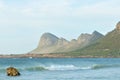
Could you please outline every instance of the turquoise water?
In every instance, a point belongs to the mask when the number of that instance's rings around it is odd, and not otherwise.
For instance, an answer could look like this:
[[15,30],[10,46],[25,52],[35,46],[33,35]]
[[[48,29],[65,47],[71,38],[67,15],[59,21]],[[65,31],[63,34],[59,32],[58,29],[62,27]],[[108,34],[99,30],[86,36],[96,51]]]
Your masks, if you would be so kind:
[[[6,59],[0,59],[0,80],[120,80],[120,59],[118,58],[58,58],[60,59],[54,58],[10,58]],[[6,76],[6,72],[5,71],[7,67],[12,66],[17,68],[21,74],[21,76],[15,77],[10,77]]]

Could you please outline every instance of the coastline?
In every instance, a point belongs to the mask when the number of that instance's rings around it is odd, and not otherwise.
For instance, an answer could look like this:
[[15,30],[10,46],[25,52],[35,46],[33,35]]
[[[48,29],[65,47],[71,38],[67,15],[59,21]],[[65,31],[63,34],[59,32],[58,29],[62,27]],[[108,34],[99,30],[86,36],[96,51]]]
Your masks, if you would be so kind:
[[120,56],[93,56],[89,55],[83,56],[74,56],[61,54],[57,53],[59,54],[55,54],[51,53],[52,54],[8,54],[6,55],[0,54],[0,58],[120,58]]

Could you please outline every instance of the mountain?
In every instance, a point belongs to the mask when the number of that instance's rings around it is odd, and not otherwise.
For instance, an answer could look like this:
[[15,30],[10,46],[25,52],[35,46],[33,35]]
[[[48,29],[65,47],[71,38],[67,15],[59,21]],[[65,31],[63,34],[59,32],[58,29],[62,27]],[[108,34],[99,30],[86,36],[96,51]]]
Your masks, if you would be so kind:
[[96,31],[95,31],[91,34],[84,33],[86,34],[82,34],[77,38],[79,39],[73,39],[70,41],[67,40],[63,38],[59,38],[56,36],[50,33],[44,33],[41,37],[37,48],[30,52],[31,53],[37,54],[50,53],[59,53],[68,52],[83,48],[84,47],[88,45],[92,44],[98,40],[99,39],[103,37],[104,36],[100,33]]
[[[70,52],[70,51],[74,51],[74,50],[80,49],[84,47],[92,44],[95,43],[95,42],[104,36],[102,34],[96,31],[94,31],[92,34],[85,33],[84,34],[83,33],[77,38],[77,40],[76,39],[72,39],[68,45],[64,47],[64,49],[61,50],[64,50],[64,52]],[[96,33],[95,33],[96,32]],[[65,49],[65,50],[64,49]]]
[[96,31],[95,30],[92,34],[90,41],[92,42],[93,40],[93,42],[103,37],[104,36],[100,33]]
[[56,52],[54,51],[58,49],[58,48],[63,46],[69,43],[69,41],[67,41],[67,40],[63,38],[59,38],[56,36],[50,33],[44,33],[41,37],[37,48],[30,52],[31,53],[35,53],[39,54],[46,53],[51,53]]
[[120,55],[120,22],[118,22],[115,29],[110,32],[101,39],[99,40],[95,43],[85,47],[81,49],[76,50],[72,52],[71,53],[76,56],[79,56],[77,55],[82,56],[92,56],[97,57],[97,56],[101,57],[99,56],[104,57],[119,57]]
[[100,33],[96,31],[95,31],[91,34],[86,34],[88,33],[84,34],[81,34],[78,38],[78,43],[80,44],[87,45],[93,43],[99,39],[103,37],[104,36]]
[[57,44],[57,42],[59,38],[54,35],[50,33],[44,33],[41,38],[40,41],[39,45],[40,44],[39,46],[38,44],[38,48],[43,48],[50,47]]

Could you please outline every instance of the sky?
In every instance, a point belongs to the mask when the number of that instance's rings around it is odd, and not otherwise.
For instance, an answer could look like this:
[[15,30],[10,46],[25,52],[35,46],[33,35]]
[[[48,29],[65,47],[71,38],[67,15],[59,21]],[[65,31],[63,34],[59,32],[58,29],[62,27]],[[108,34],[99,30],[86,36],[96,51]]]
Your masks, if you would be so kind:
[[70,41],[72,38],[77,39],[78,36],[82,33],[90,33],[90,34],[95,30],[105,35],[106,34],[110,31],[114,29],[117,22],[120,21],[120,0],[0,0],[0,54],[17,54],[26,53],[36,48],[38,45],[41,35],[46,32],[49,32],[59,37],[61,37],[65,38]]

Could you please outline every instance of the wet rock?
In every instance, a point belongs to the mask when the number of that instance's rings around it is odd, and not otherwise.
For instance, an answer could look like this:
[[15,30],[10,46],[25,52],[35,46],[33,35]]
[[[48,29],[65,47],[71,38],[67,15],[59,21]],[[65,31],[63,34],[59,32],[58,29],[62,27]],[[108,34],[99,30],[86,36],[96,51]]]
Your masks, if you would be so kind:
[[20,75],[19,71],[15,68],[14,67],[10,67],[6,69],[7,75],[8,76],[19,76]]

